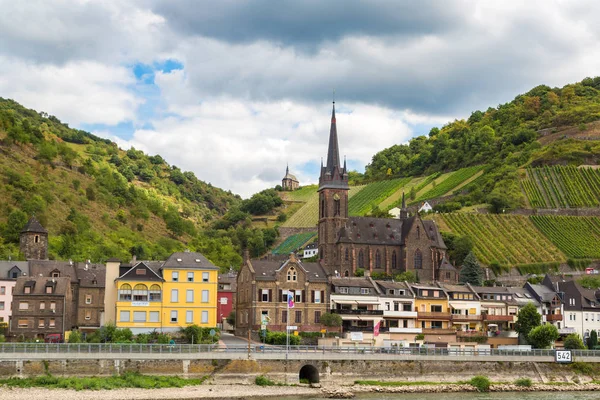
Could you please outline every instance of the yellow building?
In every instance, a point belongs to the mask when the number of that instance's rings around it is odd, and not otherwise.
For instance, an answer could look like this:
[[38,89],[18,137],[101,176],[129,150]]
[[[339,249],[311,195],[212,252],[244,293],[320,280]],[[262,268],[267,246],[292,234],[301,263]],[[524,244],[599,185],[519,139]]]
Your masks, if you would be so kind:
[[449,307],[448,295],[443,288],[418,285],[410,285],[415,295],[415,308],[417,312],[417,325],[423,329],[423,333],[427,334],[429,330],[436,333],[443,332],[439,330],[453,330],[451,324],[451,315]]
[[173,332],[192,324],[204,327],[216,327],[218,269],[200,253],[188,252],[173,253],[165,262],[133,262],[129,265],[118,264],[114,262],[107,264],[107,288],[110,284],[114,287],[112,299],[106,298],[107,315],[113,317],[118,328],[130,328],[134,334],[150,332],[154,330],[162,332]]

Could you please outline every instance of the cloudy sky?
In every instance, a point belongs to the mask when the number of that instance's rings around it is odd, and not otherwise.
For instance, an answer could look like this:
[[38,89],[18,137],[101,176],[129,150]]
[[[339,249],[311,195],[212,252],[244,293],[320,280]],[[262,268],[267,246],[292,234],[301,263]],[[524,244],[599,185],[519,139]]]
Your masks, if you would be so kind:
[[71,125],[117,141],[122,148],[134,147],[164,157],[169,163],[193,172],[201,179],[245,196],[279,183],[287,162],[302,184],[316,182],[320,158],[325,156],[333,89],[335,93],[341,154],[347,156],[350,167],[362,172],[374,153],[393,144],[405,142],[455,118],[467,118],[472,111],[498,105],[539,84],[559,86],[600,74],[600,1],[566,1],[352,1],[348,0],[256,1],[226,0],[212,1],[165,1],[0,0],[0,96],[14,99],[27,107],[52,114]]

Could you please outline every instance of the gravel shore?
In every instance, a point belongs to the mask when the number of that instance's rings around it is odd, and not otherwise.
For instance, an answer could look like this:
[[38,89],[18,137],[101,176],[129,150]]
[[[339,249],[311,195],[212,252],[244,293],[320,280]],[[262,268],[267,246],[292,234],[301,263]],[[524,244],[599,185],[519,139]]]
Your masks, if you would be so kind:
[[279,398],[287,396],[304,397],[317,397],[321,395],[321,390],[317,388],[284,386],[263,387],[252,385],[202,385],[179,388],[151,389],[125,389],[90,391],[80,391],[61,389],[23,388],[0,388],[0,399],[5,400],[63,400],[67,399],[86,400],[163,400],[196,399],[245,399],[262,397]]

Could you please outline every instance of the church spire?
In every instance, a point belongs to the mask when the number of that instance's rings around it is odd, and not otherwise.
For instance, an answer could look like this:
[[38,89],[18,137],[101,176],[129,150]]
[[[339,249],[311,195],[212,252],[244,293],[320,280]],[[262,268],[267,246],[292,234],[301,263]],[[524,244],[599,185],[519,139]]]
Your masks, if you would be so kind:
[[340,163],[337,133],[336,125],[335,108],[335,101],[333,103],[330,132],[328,153],[327,160],[327,171],[331,172],[335,167],[340,168]]
[[340,161],[337,132],[335,110],[335,100],[333,103],[329,138],[327,158],[325,166],[322,166],[319,182],[319,190],[326,188],[348,189],[348,178],[346,170],[341,168]]
[[289,173],[289,165],[290,164],[286,163],[286,177]]
[[408,211],[406,207],[405,194],[403,191],[402,196],[402,203],[400,212],[399,217],[402,220],[404,220],[408,218]]

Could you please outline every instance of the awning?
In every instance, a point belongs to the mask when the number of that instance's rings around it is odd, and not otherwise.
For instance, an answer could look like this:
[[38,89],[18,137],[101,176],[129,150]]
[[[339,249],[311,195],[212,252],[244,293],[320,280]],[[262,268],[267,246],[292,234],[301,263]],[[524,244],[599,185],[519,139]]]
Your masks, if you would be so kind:
[[380,305],[379,301],[375,300],[343,300],[331,299],[331,301],[337,304],[356,305],[364,304],[375,305]]
[[496,327],[499,325],[495,324],[488,324],[488,327]]

